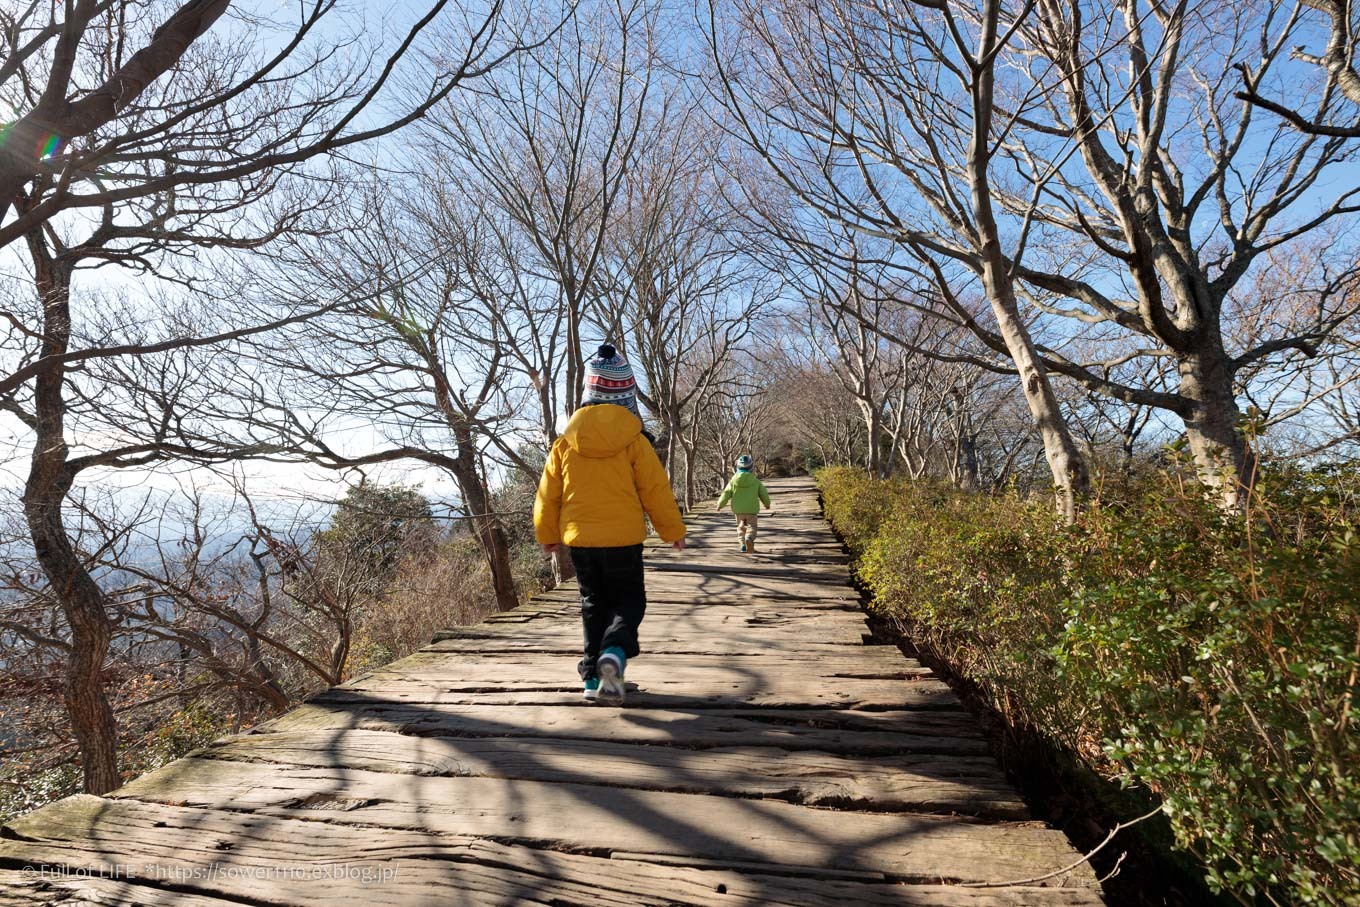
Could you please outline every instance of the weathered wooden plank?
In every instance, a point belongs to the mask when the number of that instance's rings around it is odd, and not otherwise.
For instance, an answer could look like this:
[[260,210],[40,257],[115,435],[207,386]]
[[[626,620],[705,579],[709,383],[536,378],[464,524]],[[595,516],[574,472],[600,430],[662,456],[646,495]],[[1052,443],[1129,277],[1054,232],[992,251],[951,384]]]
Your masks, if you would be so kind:
[[678,571],[651,571],[646,579],[649,594],[684,593],[697,597],[731,598],[740,600],[761,597],[783,601],[831,600],[835,601],[858,602],[858,596],[841,582],[785,581],[778,578],[732,573],[703,574],[696,572],[685,573]]
[[[667,584],[649,582],[647,588],[648,608],[673,613],[701,613],[705,611],[732,608],[745,610],[766,609],[797,612],[810,617],[820,616],[818,612],[844,612],[850,615],[864,615],[859,597],[848,593],[839,597],[794,598],[786,595],[763,595],[758,592],[745,591],[738,595],[711,594],[696,599],[690,590],[668,590]],[[579,603],[579,592],[575,587],[567,588],[560,587],[549,593],[543,593],[544,601],[539,603],[539,608],[523,612],[518,610],[486,619],[488,623],[497,623],[510,616],[522,616],[526,614],[574,614]]]
[[[640,629],[640,636],[659,639],[692,639],[705,642],[725,634],[741,635],[753,642],[765,642],[763,653],[773,655],[783,651],[798,652],[802,647],[793,643],[801,637],[803,642],[817,642],[807,637],[809,630],[841,637],[859,636],[868,632],[868,624],[863,613],[842,617],[838,613],[802,619],[772,610],[732,609],[703,612],[680,612],[650,607]],[[516,624],[497,623],[450,628],[440,634],[445,638],[465,637],[514,638],[543,633],[580,637],[582,632],[578,605],[571,614],[527,620]]]
[[[777,657],[784,652],[798,653],[801,649],[800,642],[819,641],[824,637],[838,641],[855,640],[854,644],[862,646],[862,636],[869,632],[868,624],[860,618],[835,618],[800,620],[772,612],[718,613],[707,614],[649,614],[640,627],[639,639],[688,640],[698,643],[717,642],[728,635],[753,644],[764,643],[761,654]],[[539,634],[580,638],[582,633],[579,616],[574,614],[567,618],[522,623],[516,626],[506,625],[488,626],[478,631],[454,635],[468,638],[524,638]]]
[[[742,706],[760,706],[776,709],[803,708],[854,708],[870,710],[890,710],[952,706],[957,702],[947,685],[937,680],[839,680],[834,685],[788,675],[765,675],[756,680],[740,680],[724,685],[705,680],[698,682],[678,682],[646,673],[639,658],[638,670],[629,672],[628,708],[730,708]],[[570,664],[559,680],[540,685],[511,683],[493,676],[485,680],[380,679],[355,681],[349,686],[322,694],[311,701],[340,702],[343,695],[351,694],[361,700],[378,698],[411,703],[528,705],[535,704],[558,704],[579,697],[579,681],[570,677]]]
[[[893,679],[909,681],[933,675],[929,668],[889,647],[865,648],[849,651],[843,648],[817,654],[794,651],[748,655],[652,655],[630,660],[629,666],[650,675],[661,675],[675,682],[728,683],[733,677],[748,678],[790,674],[811,679]],[[491,652],[472,657],[423,650],[364,675],[371,678],[409,678],[415,676],[438,681],[473,678],[484,679],[488,674],[501,673],[507,682],[534,682],[557,677],[565,667],[574,674],[575,664],[571,660],[527,653]]]
[[[609,764],[581,766],[582,783],[544,783],[498,779],[383,774],[350,768],[318,769],[185,758],[136,780],[109,796],[217,809],[245,810],[273,816],[481,837],[585,850],[624,850],[696,856],[709,859],[879,871],[892,880],[990,882],[1029,877],[1057,869],[1075,855],[1061,833],[1030,823],[979,824],[956,819],[903,813],[890,815],[822,810],[783,802],[608,787]],[[1094,886],[1094,875],[1084,867],[1064,877],[1068,884]]]
[[642,789],[781,799],[813,806],[842,806],[862,810],[940,812],[1014,819],[1028,819],[1027,808],[992,761],[984,757],[910,755],[845,757],[817,751],[790,751],[754,746],[700,750],[604,741],[557,739],[431,738],[353,729],[339,736],[329,731],[301,731],[254,735],[216,743],[200,753],[203,757],[322,768],[344,767],[391,773],[580,782],[584,765],[607,766],[609,785]]
[[[1069,864],[1078,855],[1060,834],[1023,820],[1024,806],[990,758],[978,728],[945,685],[891,647],[861,646],[867,628],[841,546],[820,516],[817,492],[807,479],[773,483],[777,509],[762,519],[760,553],[738,554],[729,514],[690,514],[690,550],[680,554],[650,541],[646,554],[650,608],[643,629],[644,656],[630,663],[628,708],[598,708],[580,703],[574,665],[579,638],[578,591],[570,584],[476,627],[451,629],[440,643],[330,691],[247,735],[226,739],[133,783],[108,799],[76,796],[19,821],[0,843],[0,903],[317,904],[359,899],[369,905],[550,903],[561,904],[901,904],[979,907],[1100,904],[1090,870],[1082,866],[1061,883],[1078,887],[980,890],[920,882],[1006,880]],[[144,861],[155,877],[135,880],[69,875],[34,883],[20,873],[25,861],[69,865],[115,858]],[[392,873],[377,887],[349,877],[319,885],[294,871],[357,863]],[[983,823],[921,813],[968,813],[1001,821]]]
[[[857,596],[818,595],[811,597],[798,597],[745,590],[737,594],[707,594],[695,597],[692,588],[670,588],[671,584],[649,582],[647,591],[648,611],[668,615],[701,615],[708,612],[737,615],[744,613],[765,612],[783,615],[796,615],[809,619],[862,619],[865,613]],[[535,601],[536,607],[519,609],[489,617],[482,623],[489,625],[519,622],[528,619],[549,619],[568,618],[579,614],[580,593],[574,588],[560,588],[545,594],[544,601]]]
[[489,737],[546,737],[656,744],[699,749],[738,746],[755,746],[869,755],[916,753],[982,755],[989,751],[970,715],[959,710],[879,712],[812,710],[737,710],[605,709],[582,704],[514,706],[452,703],[403,703],[377,698],[346,697],[331,693],[261,726],[259,732],[323,729],[339,733],[349,729],[394,731],[418,736]]
[[652,556],[646,559],[646,567],[656,576],[668,579],[674,574],[692,574],[702,576],[709,574],[735,574],[745,578],[770,578],[798,583],[833,585],[841,594],[851,575],[847,566],[816,561],[802,564],[779,560],[756,559],[741,555],[706,553],[703,560],[683,559],[683,553],[673,552],[669,554]]
[[[865,627],[865,614],[860,611],[846,611],[838,607],[811,612],[809,608],[799,614],[783,608],[735,605],[680,609],[661,606],[654,602],[649,602],[647,614],[642,625],[642,632],[659,636],[684,633],[693,635],[706,634],[705,628],[715,631],[757,626],[773,630],[815,627],[829,631],[853,629],[861,633]],[[488,632],[534,630],[550,627],[580,632],[579,602],[573,600],[565,611],[557,614],[521,615],[519,621],[497,621],[474,625]],[[781,647],[781,640],[773,636],[769,649],[772,654]]]
[[[425,651],[473,655],[506,652],[539,653],[579,659],[582,647],[579,631],[555,634],[545,633],[446,637],[428,647]],[[727,636],[703,640],[692,636],[685,638],[659,638],[649,635],[645,639],[645,657],[656,655],[718,654],[725,655],[757,655],[768,650],[769,640]],[[802,651],[808,654],[823,652],[833,654],[839,649],[856,650],[863,640],[845,638],[837,641],[820,641],[802,644]]]
[[[711,556],[731,559],[747,566],[758,567],[784,566],[793,569],[830,567],[843,570],[851,566],[852,560],[842,543],[826,538],[784,538],[766,533],[759,539],[757,551],[741,552],[735,541],[723,538],[699,536],[695,548],[706,561]],[[657,556],[672,556],[664,549],[657,549]]]
[[[758,612],[744,614],[674,615],[663,613],[649,615],[639,631],[643,639],[687,641],[699,644],[711,642],[716,644],[726,637],[734,637],[748,643],[762,645],[761,652],[767,654],[780,650],[801,651],[800,643],[827,644],[827,640],[862,645],[862,638],[869,630],[868,625],[860,619],[799,623],[791,619],[772,621]],[[468,628],[453,628],[440,634],[441,638],[523,639],[538,636],[566,637],[580,641],[582,632],[578,616],[574,614],[567,618],[514,625],[478,625]],[[809,639],[812,629],[818,634]]]
[[[743,703],[785,707],[827,705],[846,707],[896,708],[918,704],[922,695],[947,693],[947,687],[926,668],[885,648],[864,648],[859,657],[779,655],[651,655],[630,662],[629,679],[642,705],[658,705],[677,699],[712,705]],[[447,694],[496,697],[494,701],[541,701],[542,695],[525,700],[521,694],[571,694],[579,684],[574,659],[512,652],[456,657],[446,653],[421,652],[344,684],[335,690],[411,700],[415,697],[437,697],[436,701],[448,701]]]
[[[680,607],[649,601],[646,614],[640,629],[641,635],[659,638],[676,638],[691,637],[702,640],[723,633],[740,633],[749,630],[769,631],[768,640],[765,652],[777,655],[780,650],[797,651],[799,647],[780,635],[781,629],[787,635],[796,634],[800,628],[815,628],[819,631],[841,635],[852,633],[861,634],[868,630],[867,615],[860,609],[850,610],[838,607],[800,609],[802,614],[788,608],[727,603],[706,607]],[[482,623],[465,627],[452,627],[443,632],[453,635],[478,634],[518,635],[528,632],[581,633],[579,601],[573,600],[562,613],[528,616],[517,622]]]
[[[646,855],[628,854],[626,859],[561,852],[413,830],[385,830],[377,843],[370,828],[108,799],[80,795],[55,804],[42,823],[19,821],[18,832],[33,839],[0,841],[0,904],[143,904],[209,907],[243,903],[235,896],[249,894],[249,902],[321,907],[358,900],[368,907],[410,907],[528,903],[630,907],[641,905],[785,904],[797,907],[842,907],[846,904],[917,907],[1083,907],[1101,902],[1093,891],[1079,888],[973,890],[934,885],[906,885],[820,878],[791,867],[756,864],[741,871],[710,865],[668,865]],[[136,866],[141,874],[131,881],[80,880],[71,875],[44,888],[30,884],[14,864],[84,867],[97,872],[119,862]],[[347,873],[352,877],[347,886],[333,877]],[[175,891],[158,887],[175,878]]]

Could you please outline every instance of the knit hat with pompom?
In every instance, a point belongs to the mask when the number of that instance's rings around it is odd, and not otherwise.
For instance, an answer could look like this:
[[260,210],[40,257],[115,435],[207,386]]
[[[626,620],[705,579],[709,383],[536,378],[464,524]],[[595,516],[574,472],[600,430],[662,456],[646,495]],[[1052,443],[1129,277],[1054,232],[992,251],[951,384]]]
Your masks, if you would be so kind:
[[585,389],[584,404],[612,404],[624,406],[640,418],[636,400],[636,384],[631,367],[625,357],[617,352],[613,345],[606,343],[600,346],[595,357],[585,363]]

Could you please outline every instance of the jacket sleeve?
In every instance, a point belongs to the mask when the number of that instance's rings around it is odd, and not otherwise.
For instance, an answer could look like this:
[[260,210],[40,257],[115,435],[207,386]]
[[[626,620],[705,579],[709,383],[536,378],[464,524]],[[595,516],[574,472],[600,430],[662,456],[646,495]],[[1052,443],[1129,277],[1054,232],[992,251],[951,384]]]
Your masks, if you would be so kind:
[[536,493],[533,516],[536,540],[541,544],[559,544],[561,540],[560,518],[563,489],[560,456],[556,443],[548,456]]
[[767,510],[771,507],[771,502],[768,490],[764,484],[760,482],[758,490],[759,498]]
[[728,504],[732,497],[734,489],[733,488],[732,483],[729,479],[729,483],[725,487],[716,506],[720,509]]
[[669,478],[655,451],[649,443],[640,439],[635,443],[633,461],[634,479],[641,503],[661,539],[668,544],[685,537],[686,529],[670,486]]

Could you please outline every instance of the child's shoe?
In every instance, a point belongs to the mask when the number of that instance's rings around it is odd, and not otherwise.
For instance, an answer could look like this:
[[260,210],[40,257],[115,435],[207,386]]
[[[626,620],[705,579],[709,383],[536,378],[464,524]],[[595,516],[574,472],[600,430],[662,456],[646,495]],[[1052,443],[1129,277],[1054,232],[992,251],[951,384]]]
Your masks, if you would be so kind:
[[621,705],[625,697],[624,671],[626,664],[626,656],[619,647],[609,647],[598,657],[595,668],[600,677],[600,687],[598,693],[598,701],[608,704]]
[[591,678],[584,681],[584,686],[582,697],[586,701],[594,702],[598,699],[601,683],[598,678]]
[[744,542],[740,547],[740,551],[743,553],[747,553],[748,549],[747,545]]

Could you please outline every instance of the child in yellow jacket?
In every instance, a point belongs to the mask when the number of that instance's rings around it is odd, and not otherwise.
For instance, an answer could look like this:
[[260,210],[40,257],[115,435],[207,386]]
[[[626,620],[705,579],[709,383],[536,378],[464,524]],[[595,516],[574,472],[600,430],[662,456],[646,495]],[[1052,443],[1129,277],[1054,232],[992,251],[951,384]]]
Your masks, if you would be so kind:
[[643,429],[636,407],[636,385],[628,362],[606,343],[586,365],[586,397],[550,451],[537,491],[534,510],[535,537],[546,553],[566,545],[577,574],[582,605],[585,644],[578,670],[584,682],[584,699],[623,703],[626,660],[639,654],[638,630],[646,609],[642,554],[646,530],[644,512],[662,540],[683,551],[686,531],[667,475]]

